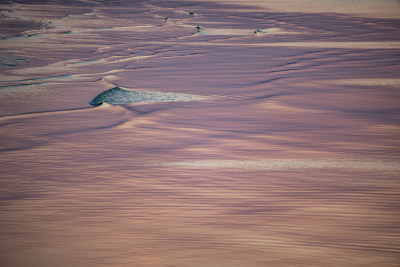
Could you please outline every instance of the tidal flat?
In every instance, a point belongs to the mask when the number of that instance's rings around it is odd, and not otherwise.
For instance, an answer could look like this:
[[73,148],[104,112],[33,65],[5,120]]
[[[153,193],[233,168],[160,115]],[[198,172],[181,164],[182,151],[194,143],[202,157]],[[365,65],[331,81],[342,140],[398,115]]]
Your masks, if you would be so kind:
[[170,267],[363,266],[398,267],[400,261],[400,2],[391,0],[329,1],[146,0],[70,0],[2,0],[0,7],[0,267],[88,267],[95,266]]

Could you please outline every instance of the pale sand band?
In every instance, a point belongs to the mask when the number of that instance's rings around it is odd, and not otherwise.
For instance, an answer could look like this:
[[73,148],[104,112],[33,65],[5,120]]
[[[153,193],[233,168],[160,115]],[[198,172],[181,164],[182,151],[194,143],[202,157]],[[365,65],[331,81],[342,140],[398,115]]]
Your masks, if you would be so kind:
[[158,166],[188,168],[218,168],[247,169],[275,170],[296,169],[336,169],[365,170],[388,171],[400,171],[400,162],[369,161],[348,161],[326,160],[310,160],[288,159],[280,160],[276,159],[268,160],[224,160],[194,160],[170,162],[154,164]]

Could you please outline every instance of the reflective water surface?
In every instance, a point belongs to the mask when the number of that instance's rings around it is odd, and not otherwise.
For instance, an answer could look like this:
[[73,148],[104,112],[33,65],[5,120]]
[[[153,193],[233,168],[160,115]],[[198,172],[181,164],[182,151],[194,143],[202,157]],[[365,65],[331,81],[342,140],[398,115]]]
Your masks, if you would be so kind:
[[[291,5],[287,1],[279,2],[197,1],[180,0],[174,1],[143,0],[139,1],[1,1],[0,16],[0,266],[300,266],[398,266],[400,262],[400,150],[400,21],[393,11],[400,8],[399,1],[339,1],[333,11],[325,1],[316,7],[311,1],[307,11],[303,5]],[[94,108],[89,103],[96,95],[115,87],[133,91],[195,96],[193,101],[148,101],[116,105],[104,103]],[[381,8],[369,13],[365,6],[379,2]],[[354,12],[358,2],[360,14]]]

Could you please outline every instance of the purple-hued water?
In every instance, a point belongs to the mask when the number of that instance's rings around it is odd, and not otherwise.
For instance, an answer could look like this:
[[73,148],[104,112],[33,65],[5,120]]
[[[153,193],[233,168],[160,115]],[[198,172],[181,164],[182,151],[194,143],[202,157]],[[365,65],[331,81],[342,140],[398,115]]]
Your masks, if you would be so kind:
[[[144,266],[251,266],[398,266],[400,249],[400,153],[400,18],[399,1],[248,1],[138,1],[77,1],[1,1],[0,6],[0,243],[0,266]],[[122,88],[122,96],[106,95],[119,102],[110,102],[94,107],[89,104],[98,94],[115,87]],[[136,94],[143,96],[143,103],[131,98]]]

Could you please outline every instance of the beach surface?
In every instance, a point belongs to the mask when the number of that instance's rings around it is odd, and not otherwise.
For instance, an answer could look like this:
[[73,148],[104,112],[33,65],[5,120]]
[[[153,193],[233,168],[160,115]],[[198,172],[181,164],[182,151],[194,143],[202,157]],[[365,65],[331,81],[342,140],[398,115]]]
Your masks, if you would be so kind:
[[400,1],[332,1],[140,0],[4,1],[0,6],[0,267],[158,266],[191,267],[205,266],[254,267],[278,266],[400,266]]

